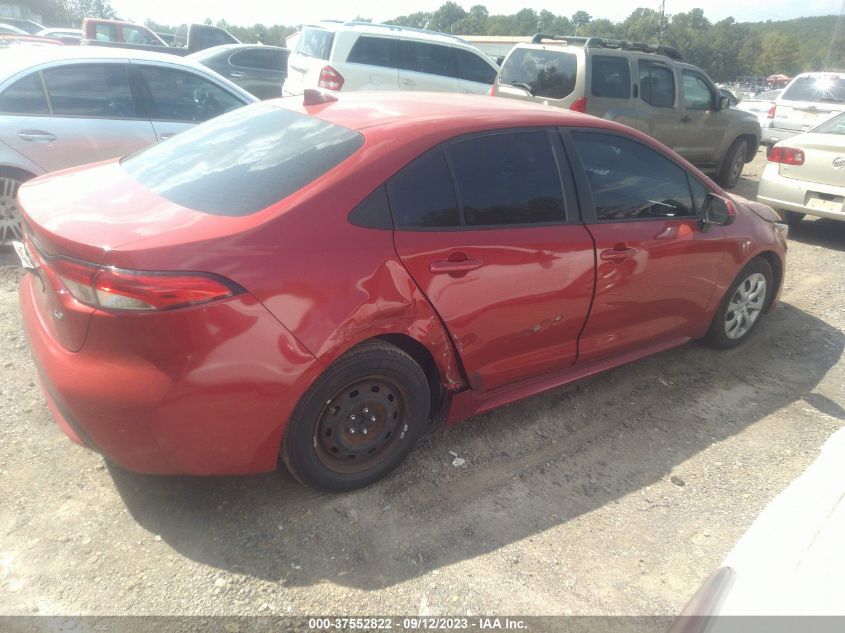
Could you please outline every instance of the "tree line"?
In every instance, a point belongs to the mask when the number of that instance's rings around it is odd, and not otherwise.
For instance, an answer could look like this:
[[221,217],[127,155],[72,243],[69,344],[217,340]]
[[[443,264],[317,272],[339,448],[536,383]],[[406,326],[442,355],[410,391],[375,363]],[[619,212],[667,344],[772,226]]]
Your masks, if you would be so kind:
[[[417,12],[398,17],[386,23],[464,35],[528,36],[538,32],[557,34],[600,37],[650,43],[662,42],[679,49],[687,61],[704,69],[715,81],[729,81],[744,75],[794,74],[806,70],[835,69],[845,70],[845,24],[837,25],[837,16],[808,17],[785,21],[738,23],[731,17],[715,22],[708,20],[701,8],[662,17],[658,11],[638,7],[622,22],[594,17],[582,9],[568,16],[525,8],[511,15],[491,15],[484,5],[474,5],[467,10],[450,0],[433,12]],[[48,26],[79,25],[83,17],[117,18],[108,0],[30,0],[33,11],[41,13]],[[243,42],[259,42],[284,46],[285,38],[296,30],[295,26],[257,24],[250,26],[237,26],[222,20],[213,23],[227,30]],[[176,26],[157,23],[149,19],[144,23],[155,32],[173,33]]]

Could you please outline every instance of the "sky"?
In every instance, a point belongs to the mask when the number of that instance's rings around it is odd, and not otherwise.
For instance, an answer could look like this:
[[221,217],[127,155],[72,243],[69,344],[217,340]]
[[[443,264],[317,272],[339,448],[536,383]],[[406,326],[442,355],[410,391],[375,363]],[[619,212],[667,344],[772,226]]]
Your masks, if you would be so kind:
[[[188,22],[202,22],[206,17],[215,20],[224,19],[231,24],[247,26],[257,23],[294,25],[324,19],[352,19],[358,16],[380,21],[419,11],[434,11],[446,0],[402,0],[395,2],[380,0],[313,0],[309,2],[282,2],[276,0],[109,0],[121,18],[142,22],[148,17],[161,24],[178,24]],[[798,17],[820,15],[839,15],[844,0],[701,0],[666,0],[667,14],[686,12],[695,7],[702,7],[707,18],[714,22],[732,15],[739,22],[789,19]],[[466,9],[475,4],[484,4],[491,14],[512,14],[526,7],[538,10],[547,9],[557,14],[570,15],[580,9],[585,9],[595,18],[608,18],[615,22],[623,20],[638,6],[660,10],[660,0],[635,0],[629,3],[616,0],[592,0],[588,3],[551,2],[518,0],[457,0]]]

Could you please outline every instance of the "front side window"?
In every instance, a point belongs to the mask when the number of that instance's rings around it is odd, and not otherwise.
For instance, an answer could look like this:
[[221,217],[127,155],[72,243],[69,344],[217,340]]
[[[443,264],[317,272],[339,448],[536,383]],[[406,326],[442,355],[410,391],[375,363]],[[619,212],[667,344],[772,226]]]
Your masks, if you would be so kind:
[[591,79],[591,92],[593,96],[609,98],[630,98],[631,89],[630,68],[627,58],[595,55],[591,57],[592,74]]
[[672,70],[666,66],[640,61],[639,65],[640,97],[644,102],[655,107],[673,107],[675,100],[675,89],[674,74]]
[[450,145],[449,151],[454,169],[455,180],[462,207],[464,222],[467,227],[527,224],[565,221],[562,187],[548,134],[544,130],[489,135],[465,140]]
[[116,26],[112,24],[95,24],[95,40],[100,41],[107,41],[112,42],[117,40]]
[[215,84],[197,75],[177,69],[151,66],[140,66],[141,74],[147,84],[153,103],[152,119],[162,120],[202,122],[245,105],[242,101]]
[[684,105],[686,109],[699,110],[709,110],[712,106],[713,100],[713,96],[707,83],[699,74],[684,70],[683,75]]
[[173,138],[125,158],[121,163],[124,170],[149,190],[178,205],[214,215],[243,216],[262,210],[297,191],[353,155],[363,144],[363,137],[356,132],[310,116],[263,104],[257,104],[235,111],[181,133]]
[[323,29],[306,27],[302,29],[298,41],[296,51],[299,54],[309,57],[325,60],[329,60],[334,38],[334,33]]
[[698,182],[697,191],[702,200],[693,200],[687,173],[679,166],[655,151],[635,141],[608,134],[588,132],[572,132],[573,137],[591,189],[597,219],[601,221],[619,221],[641,219],[694,217],[697,213],[696,209],[703,201],[702,189],[706,195],[706,189]]
[[48,114],[49,110],[40,77],[38,72],[35,72],[15,82],[0,95],[0,113],[19,114]]
[[533,96],[561,99],[571,94],[575,88],[577,68],[577,59],[575,54],[559,51],[522,48],[514,50],[508,57],[501,68],[499,80],[502,84],[529,86]]
[[118,118],[134,118],[138,116],[134,99],[131,91],[127,64],[89,64],[71,65],[51,68],[43,71],[43,75],[55,115]]
[[357,39],[350,52],[347,61],[350,63],[356,63],[389,68],[396,68],[397,64],[395,51],[396,47],[396,40],[387,38],[374,37],[368,36],[362,36]]
[[441,147],[422,155],[388,181],[387,193],[397,226],[404,228],[439,228],[460,226],[461,222],[445,153]]
[[450,46],[409,41],[401,41],[400,69],[453,78],[457,78],[457,72],[452,54],[452,50]]
[[476,54],[462,49],[454,49],[458,62],[458,74],[460,79],[489,85],[493,84],[497,73],[496,69]]

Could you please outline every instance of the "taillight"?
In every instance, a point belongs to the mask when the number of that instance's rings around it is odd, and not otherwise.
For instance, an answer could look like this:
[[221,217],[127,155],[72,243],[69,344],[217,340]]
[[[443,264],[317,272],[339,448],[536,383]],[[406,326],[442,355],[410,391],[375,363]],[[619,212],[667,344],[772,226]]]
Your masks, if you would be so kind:
[[330,66],[326,66],[321,69],[318,82],[318,87],[335,91],[340,91],[344,83],[344,78],[340,73]]
[[770,162],[780,163],[790,165],[804,165],[805,157],[803,150],[776,146],[771,148],[767,157]]
[[767,113],[767,118],[770,119],[774,119],[775,117],[776,109],[776,105],[773,104],[769,109]]
[[587,105],[587,99],[584,97],[580,97],[573,102],[570,107],[570,110],[583,113],[586,113]]
[[102,267],[95,265],[59,257],[48,260],[45,267],[58,278],[76,300],[89,306],[112,310],[166,310],[196,305],[231,297],[244,292],[240,287],[216,275],[200,273],[158,272],[134,271],[110,267]]

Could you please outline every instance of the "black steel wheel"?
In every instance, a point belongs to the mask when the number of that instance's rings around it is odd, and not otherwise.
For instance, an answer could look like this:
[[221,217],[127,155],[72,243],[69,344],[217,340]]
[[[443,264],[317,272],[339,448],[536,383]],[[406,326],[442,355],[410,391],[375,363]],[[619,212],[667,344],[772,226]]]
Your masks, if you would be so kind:
[[398,466],[410,452],[429,417],[430,399],[428,382],[424,372],[409,355],[392,345],[377,341],[363,344],[344,355],[318,378],[297,406],[285,431],[281,453],[283,460],[295,478],[308,486],[327,491],[344,491],[363,487],[381,478]]

